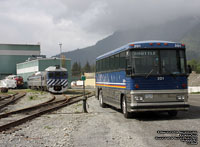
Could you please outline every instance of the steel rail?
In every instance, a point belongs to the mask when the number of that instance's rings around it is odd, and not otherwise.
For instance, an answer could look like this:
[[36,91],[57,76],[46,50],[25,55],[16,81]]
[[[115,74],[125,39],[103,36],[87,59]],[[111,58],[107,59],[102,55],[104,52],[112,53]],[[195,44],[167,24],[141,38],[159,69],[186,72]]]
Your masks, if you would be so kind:
[[36,109],[41,108],[41,107],[51,105],[62,102],[65,102],[67,98],[65,95],[62,95],[66,97],[66,99],[60,99],[62,100],[53,101],[56,99],[55,95],[52,94],[52,99],[49,100],[45,102],[35,105],[30,107],[24,108],[17,110],[1,114],[0,115],[0,119],[3,118],[7,117],[14,114],[23,113],[27,111],[32,111]]
[[[0,126],[0,132],[4,131],[11,128],[15,127],[26,122],[38,117],[44,114],[54,111],[59,109],[70,105],[78,102],[84,99],[81,97],[84,95],[78,95],[80,96],[75,96],[68,99],[63,102],[60,102],[62,103],[55,106],[50,107],[52,108],[47,108],[44,110],[42,110],[38,112],[31,114],[30,115],[15,121],[8,123],[4,125]],[[91,94],[91,93],[86,96],[89,97],[90,97],[94,95],[95,94]]]
[[4,96],[0,96],[0,101],[6,99],[7,99],[18,94],[19,93],[15,93],[13,94],[12,94]]
[[1,109],[15,102],[26,95],[26,93],[17,93],[11,96],[11,100],[1,105],[0,104],[0,109]]
[[2,96],[0,97],[0,101],[7,99],[11,97],[12,97],[12,95],[8,95],[6,96]]
[[55,100],[55,96],[54,96],[49,100],[44,102],[33,106],[21,109],[9,112],[1,114],[0,115],[0,119],[3,118],[7,117],[13,114],[22,113],[26,111],[27,111],[31,110],[36,109],[42,106]]

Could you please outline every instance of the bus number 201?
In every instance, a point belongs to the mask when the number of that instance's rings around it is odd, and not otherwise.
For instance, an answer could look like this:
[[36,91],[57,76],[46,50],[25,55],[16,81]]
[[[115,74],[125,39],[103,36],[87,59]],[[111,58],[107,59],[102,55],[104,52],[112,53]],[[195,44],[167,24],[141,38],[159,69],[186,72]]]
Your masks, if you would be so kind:
[[164,77],[157,77],[157,80],[164,80]]

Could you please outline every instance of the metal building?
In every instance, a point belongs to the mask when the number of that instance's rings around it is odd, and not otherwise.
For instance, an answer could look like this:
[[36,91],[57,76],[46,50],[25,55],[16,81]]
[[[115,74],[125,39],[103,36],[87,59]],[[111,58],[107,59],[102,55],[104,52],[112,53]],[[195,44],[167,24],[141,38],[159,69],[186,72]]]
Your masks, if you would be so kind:
[[[71,83],[71,59],[64,59],[60,60],[59,58],[37,58],[34,60],[32,60],[17,64],[17,75],[22,76],[24,80],[25,86],[27,83],[27,79],[28,77],[36,72],[41,71],[43,71],[50,66],[56,66],[61,64],[59,63],[62,63],[62,67],[66,68],[68,71],[68,83]],[[70,84],[67,85],[70,86]]]
[[0,44],[0,79],[2,79],[6,76],[13,74],[16,74],[16,64],[19,63],[26,61],[27,59],[33,55],[40,55],[40,45],[36,45],[22,44]]

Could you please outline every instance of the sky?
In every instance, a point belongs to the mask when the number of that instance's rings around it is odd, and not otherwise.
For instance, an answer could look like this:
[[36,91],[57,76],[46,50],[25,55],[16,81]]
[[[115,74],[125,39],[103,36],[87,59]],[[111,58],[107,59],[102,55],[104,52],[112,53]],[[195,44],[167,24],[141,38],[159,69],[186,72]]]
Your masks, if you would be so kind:
[[0,43],[19,44],[41,44],[41,54],[47,55],[49,57],[60,53],[60,48],[59,43],[62,43],[62,51],[65,52],[80,48],[87,47],[96,44],[96,42],[110,35],[114,32],[120,30],[136,29],[150,25],[161,25],[168,21],[172,21],[177,18],[191,16],[199,19],[200,13],[200,0],[125,0],[0,0]]

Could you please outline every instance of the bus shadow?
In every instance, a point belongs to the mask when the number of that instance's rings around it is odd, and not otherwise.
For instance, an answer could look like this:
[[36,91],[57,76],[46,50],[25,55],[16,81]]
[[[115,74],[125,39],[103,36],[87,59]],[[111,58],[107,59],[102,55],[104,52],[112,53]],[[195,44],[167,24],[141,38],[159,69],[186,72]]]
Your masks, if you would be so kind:
[[[179,120],[196,119],[200,119],[200,106],[198,106],[190,105],[190,107],[188,111],[179,111],[177,115],[178,116],[171,117],[173,116],[171,116],[166,112],[146,112],[132,113],[130,118],[128,119],[135,119],[141,121],[156,121],[160,120],[158,121],[173,120]],[[113,109],[118,112],[121,113],[121,110],[117,109],[113,107],[109,106],[109,108]]]
[[200,119],[200,106],[197,106],[191,105],[188,111],[179,111],[177,115],[178,116],[173,117],[167,114],[169,113],[165,112],[149,112],[139,113],[134,116],[134,118],[139,120],[142,121],[155,121],[160,120],[158,121],[162,120],[160,121],[169,120],[179,120],[196,119]]

